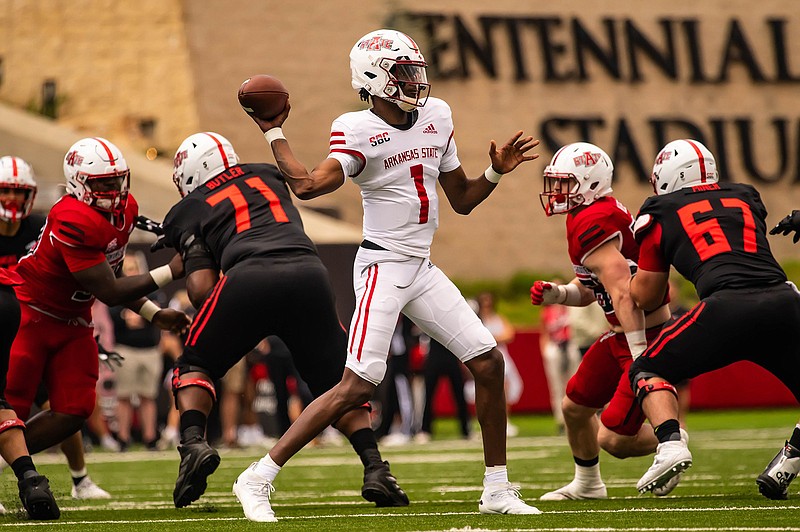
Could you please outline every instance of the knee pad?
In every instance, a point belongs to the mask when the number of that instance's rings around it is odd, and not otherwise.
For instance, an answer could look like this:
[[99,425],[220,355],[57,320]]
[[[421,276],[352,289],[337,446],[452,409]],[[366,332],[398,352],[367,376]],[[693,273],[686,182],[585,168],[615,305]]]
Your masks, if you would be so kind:
[[190,365],[185,363],[180,356],[173,369],[172,386],[172,391],[177,409],[177,393],[180,389],[192,386],[196,386],[202,388],[210,394],[212,401],[216,402],[216,393],[215,388],[210,378],[194,378],[182,379],[181,376],[190,372],[199,372],[207,376],[211,373],[206,369],[202,367]]
[[661,391],[666,391],[671,393],[677,398],[678,396],[677,389],[671,384],[665,381],[647,384],[647,379],[659,376],[652,373],[644,372],[638,372],[633,378],[634,386],[635,386],[634,390],[638,403],[641,404],[645,396],[651,393]]
[[17,418],[13,419],[9,419],[0,423],[0,434],[1,434],[8,430],[15,429],[19,429],[24,431],[26,427],[25,423],[21,420]]

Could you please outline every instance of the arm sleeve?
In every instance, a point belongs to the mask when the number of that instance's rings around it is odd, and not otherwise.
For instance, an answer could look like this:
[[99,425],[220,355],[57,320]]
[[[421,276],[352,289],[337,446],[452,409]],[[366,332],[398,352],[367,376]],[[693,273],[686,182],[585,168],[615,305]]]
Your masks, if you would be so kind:
[[659,223],[654,221],[644,230],[644,233],[636,238],[640,240],[640,250],[639,254],[638,267],[644,270],[654,272],[669,272],[669,265],[664,257],[660,247],[662,231]]
[[97,245],[92,237],[96,234],[96,229],[88,226],[85,221],[76,216],[71,216],[67,213],[63,213],[60,218],[53,220],[52,228],[46,237],[50,239],[54,247],[59,250],[70,272],[82,271],[107,261],[103,247]]

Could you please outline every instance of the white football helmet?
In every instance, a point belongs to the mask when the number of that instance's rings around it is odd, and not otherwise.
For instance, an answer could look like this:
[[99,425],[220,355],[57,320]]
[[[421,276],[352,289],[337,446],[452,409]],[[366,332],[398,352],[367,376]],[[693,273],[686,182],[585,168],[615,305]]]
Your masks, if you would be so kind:
[[[127,203],[130,180],[130,170],[119,148],[106,139],[98,137],[80,139],[67,152],[63,165],[68,193],[84,203],[98,210],[115,214],[123,211]],[[105,181],[101,188],[99,180],[114,180],[113,189],[109,189]]]
[[186,138],[179,147],[174,158],[173,180],[182,197],[190,193],[205,182],[238,163],[239,159],[231,143],[223,136],[213,132],[203,132],[194,134]]
[[667,194],[681,188],[718,182],[718,173],[714,156],[702,143],[691,139],[683,139],[670,142],[662,148],[655,160],[650,180],[657,195]]
[[352,87],[358,91],[365,89],[369,94],[393,102],[406,112],[410,112],[426,103],[430,90],[426,72],[427,64],[417,45],[411,37],[399,31],[387,29],[380,29],[372,32],[359,39],[350,52],[350,63],[352,79]]
[[547,216],[566,213],[581,205],[588,205],[600,198],[612,193],[611,185],[613,173],[613,163],[604,150],[593,144],[585,142],[578,142],[564,146],[555,153],[550,163],[544,170],[544,190],[540,195],[541,202]]
[[21,205],[16,199],[8,198],[0,200],[0,220],[7,222],[17,222],[27,217],[31,212],[37,190],[37,186],[31,166],[20,157],[5,156],[0,159],[0,189],[11,189],[24,191],[25,195]]

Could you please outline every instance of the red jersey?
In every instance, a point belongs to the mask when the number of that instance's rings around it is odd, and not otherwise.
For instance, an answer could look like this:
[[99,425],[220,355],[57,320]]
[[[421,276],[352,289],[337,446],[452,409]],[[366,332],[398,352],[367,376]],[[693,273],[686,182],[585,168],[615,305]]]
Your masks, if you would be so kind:
[[16,271],[23,278],[23,284],[16,287],[19,300],[62,319],[82,318],[91,322],[91,308],[95,299],[94,295],[85,291],[71,273],[81,271],[107,261],[116,273],[121,266],[130,235],[134,228],[135,219],[138,214],[138,205],[133,196],[129,194],[126,208],[117,225],[112,224],[104,214],[70,196],[64,196],[54,205],[49,213],[40,238],[30,253],[21,259]]
[[636,270],[639,250],[633,234],[633,217],[623,204],[610,195],[597,200],[584,208],[568,213],[566,224],[569,253],[575,274],[582,284],[594,292],[598,303],[605,312],[607,320],[613,325],[619,325],[610,297],[596,275],[583,265],[584,259],[602,244],[616,238],[621,253],[627,260],[633,274]]

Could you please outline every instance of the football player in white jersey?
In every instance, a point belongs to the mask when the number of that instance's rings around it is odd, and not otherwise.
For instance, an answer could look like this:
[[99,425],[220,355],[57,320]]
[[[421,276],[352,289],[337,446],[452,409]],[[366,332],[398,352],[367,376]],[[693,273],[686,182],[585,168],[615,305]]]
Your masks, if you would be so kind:
[[349,330],[348,356],[342,382],[313,402],[301,415],[268,454],[241,474],[233,487],[249,520],[275,521],[269,498],[273,481],[284,464],[309,441],[348,410],[369,400],[384,376],[391,338],[397,319],[401,312],[465,363],[475,378],[477,417],[481,425],[486,469],[479,509],[482,514],[537,514],[541,511],[525,503],[509,480],[506,465],[506,420],[503,359],[490,332],[483,325],[453,283],[429,259],[430,247],[439,219],[437,180],[456,213],[467,214],[493,192],[502,175],[539,156],[531,151],[539,142],[519,131],[501,147],[492,140],[489,147],[490,167],[476,178],[469,180],[458,159],[450,107],[442,100],[430,97],[425,61],[415,41],[397,30],[381,29],[360,38],[349,53],[353,87],[364,101],[371,101],[371,109],[343,114],[332,123],[329,156],[310,172],[295,157],[280,128],[289,114],[289,104],[279,116],[268,120],[253,117],[270,144],[277,163],[294,195],[305,200],[337,190],[349,178],[360,187],[364,213],[363,240],[356,257],[353,271],[356,307]]

